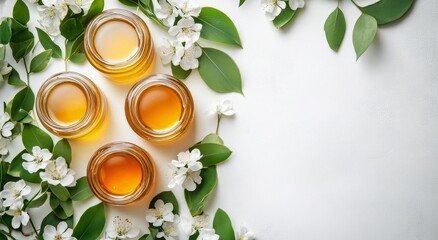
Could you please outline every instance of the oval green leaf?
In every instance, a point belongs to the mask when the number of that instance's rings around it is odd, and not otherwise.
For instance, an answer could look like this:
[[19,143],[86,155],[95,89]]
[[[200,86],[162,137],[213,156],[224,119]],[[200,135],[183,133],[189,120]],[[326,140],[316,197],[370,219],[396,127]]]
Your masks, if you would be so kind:
[[47,133],[35,126],[30,124],[25,124],[24,127],[22,135],[23,144],[28,152],[32,152],[32,148],[35,146],[40,146],[42,150],[43,149],[45,148],[52,152],[53,148],[53,141],[52,139]]
[[62,51],[60,47],[56,44],[46,32],[39,28],[36,28],[38,36],[39,39],[42,46],[47,50],[52,50],[52,57],[55,58],[62,58]]
[[205,137],[204,138],[201,142],[202,143],[214,143],[223,145],[224,143],[224,142],[220,136],[215,133],[210,133],[212,134],[209,134]]
[[381,0],[377,2],[368,6],[363,7],[359,7],[362,12],[371,16],[375,18],[380,26],[397,20],[403,17],[412,6],[414,1],[415,0]]
[[172,191],[164,191],[154,197],[151,201],[149,205],[149,208],[155,208],[154,205],[156,201],[160,199],[165,203],[172,203],[173,207],[173,211],[171,211],[175,214],[179,214],[179,206],[176,198]]
[[72,40],[76,38],[83,33],[85,29],[81,22],[80,22],[78,18],[71,17],[73,18],[65,19],[63,20],[60,26],[60,31],[62,36],[69,40]]
[[203,7],[198,17],[194,17],[196,22],[202,24],[201,37],[207,40],[235,46],[242,47],[241,41],[237,30],[234,24],[230,18],[226,14],[222,12],[217,9],[210,7]]
[[[17,32],[14,32],[14,30],[9,44],[12,51],[12,54],[17,63],[29,53],[32,49],[34,45],[34,35],[26,28],[25,28]],[[12,23],[11,28],[13,25],[14,21],[12,21]],[[17,22],[17,24],[21,24],[19,23]]]
[[37,208],[41,206],[46,202],[47,198],[47,193],[44,193],[39,196],[39,197],[35,199],[28,203],[27,207],[32,208]]
[[30,87],[25,87],[19,92],[14,96],[11,109],[11,118],[16,121],[21,120],[18,114],[20,110],[23,110],[27,112],[31,111],[33,108],[35,100],[35,96]]
[[327,41],[329,45],[332,50],[337,51],[339,48],[342,42],[345,35],[346,27],[346,23],[344,15],[342,11],[338,6],[329,16],[326,21],[324,26],[324,30],[326,35]]
[[61,139],[61,140],[57,142],[54,148],[53,153],[53,159],[55,159],[59,157],[63,157],[66,161],[68,165],[70,165],[72,158],[72,154],[71,147],[67,139]]
[[69,187],[67,188],[70,193],[71,199],[74,201],[81,201],[86,200],[92,197],[93,195],[90,188],[86,177],[82,177],[78,179],[76,185],[73,187]]
[[9,20],[3,20],[0,25],[0,44],[8,44],[11,38],[12,34],[11,27],[8,21]]
[[203,51],[202,55],[199,60],[199,73],[202,78],[211,89],[217,92],[221,93],[225,93],[234,92],[243,94],[242,89],[242,85],[240,72],[238,67],[231,57],[225,53],[219,50],[211,48],[203,48],[202,51]]
[[96,205],[87,209],[81,217],[79,221],[73,231],[73,236],[78,240],[98,239],[102,232],[104,228],[106,219],[105,218],[105,208],[103,202]]
[[17,20],[19,22],[24,25],[26,25],[30,18],[29,10],[27,6],[24,2],[23,0],[17,0],[13,8],[13,18]]
[[191,73],[192,71],[191,69],[187,71],[183,69],[179,66],[174,66],[172,63],[171,65],[172,75],[177,78],[183,80],[187,78]]
[[53,185],[49,184],[49,187],[52,193],[61,201],[66,201],[70,198],[70,194],[68,190],[63,186],[59,184],[55,185]]
[[26,86],[27,84],[23,81],[21,79],[18,72],[13,68],[9,76],[8,77],[8,84],[19,87]]
[[228,159],[232,152],[232,151],[225,146],[221,144],[213,143],[200,143],[202,144],[197,144],[192,147],[191,149],[195,148],[199,149],[202,155],[202,158],[200,160],[204,167],[208,167],[214,165],[216,165]]
[[31,60],[30,67],[30,72],[35,73],[37,73],[43,71],[47,66],[51,58],[52,54],[52,50],[50,49],[48,50],[46,50],[37,55]]
[[194,216],[201,214],[203,212],[206,202],[208,198],[214,190],[217,183],[217,175],[216,166],[211,166],[202,170],[200,175],[203,181],[197,187],[194,191],[189,191],[185,190],[184,192],[186,201],[191,214]]
[[8,170],[8,174],[15,177],[18,177],[26,181],[34,183],[40,183],[41,181],[40,177],[38,172],[32,174],[25,170],[22,165],[25,160],[21,156],[28,151],[24,150],[23,150],[12,160]]
[[231,240],[235,240],[235,236],[231,221],[229,217],[226,212],[219,208],[216,212],[214,217],[213,224],[213,228],[215,229],[215,233],[219,235],[221,240],[222,239]]
[[362,54],[366,51],[373,41],[376,35],[377,31],[377,26],[378,28],[377,22],[373,17],[365,14],[362,14],[357,21],[354,27],[353,32],[353,43],[355,50],[357,58],[358,60]]
[[291,22],[294,17],[295,16],[297,11],[292,10],[289,6],[289,4],[286,4],[286,8],[281,11],[280,13],[273,21],[274,26],[279,29],[284,27],[285,26],[290,22]]

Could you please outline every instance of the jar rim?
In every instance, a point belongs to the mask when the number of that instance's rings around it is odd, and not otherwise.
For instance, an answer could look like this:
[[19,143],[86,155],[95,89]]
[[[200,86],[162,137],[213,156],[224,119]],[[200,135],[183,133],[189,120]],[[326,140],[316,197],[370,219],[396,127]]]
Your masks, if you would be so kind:
[[[94,194],[97,197],[102,201],[109,204],[119,206],[128,205],[144,197],[149,193],[152,192],[153,186],[155,182],[156,176],[155,166],[152,159],[147,151],[132,143],[126,142],[112,142],[100,147],[91,157],[87,167],[87,177],[91,190]],[[142,171],[142,180],[136,190],[130,193],[123,195],[118,195],[108,192],[101,184],[99,178],[99,172],[100,166],[111,156],[118,155],[125,154],[132,156],[140,164]]]
[[[132,129],[140,136],[150,141],[159,142],[174,140],[185,132],[192,121],[194,117],[194,102],[191,94],[189,90],[183,82],[167,74],[154,74],[138,82],[132,87],[127,96],[125,102],[125,114],[128,122]],[[182,114],[178,122],[170,128],[162,130],[155,130],[146,126],[140,118],[138,109],[139,107],[139,101],[144,91],[155,86],[165,86],[170,88],[175,91],[181,101],[182,107]]]

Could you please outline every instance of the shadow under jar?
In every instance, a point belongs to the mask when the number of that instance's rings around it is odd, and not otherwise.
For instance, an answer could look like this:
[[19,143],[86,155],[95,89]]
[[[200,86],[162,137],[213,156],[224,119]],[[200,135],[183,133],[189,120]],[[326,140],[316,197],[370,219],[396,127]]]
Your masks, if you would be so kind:
[[87,178],[93,193],[102,201],[112,205],[128,205],[136,202],[151,193],[155,185],[156,173],[155,166],[148,153],[137,145],[126,142],[116,142],[105,145],[95,152],[88,164],[87,169]]
[[134,82],[145,77],[153,64],[155,55],[152,41],[149,30],[145,22],[139,17],[130,11],[121,9],[114,9],[105,11],[96,17],[88,26],[85,31],[84,40],[84,47],[85,53],[89,61],[97,70],[101,72],[108,78],[116,82],[123,83],[127,83]]
[[157,74],[148,77],[134,85],[128,94],[125,103],[125,114],[129,124],[134,131],[140,136],[146,140],[157,142],[168,142],[176,139],[185,133],[192,123],[194,116],[194,104],[193,99],[189,90],[184,83],[170,75],[162,74]]
[[106,117],[107,109],[106,99],[98,87],[89,79],[83,75],[75,72],[65,72],[54,75],[44,82],[37,95],[36,110],[38,116],[43,126],[50,132],[57,136],[70,139],[75,138],[95,137],[102,131]]

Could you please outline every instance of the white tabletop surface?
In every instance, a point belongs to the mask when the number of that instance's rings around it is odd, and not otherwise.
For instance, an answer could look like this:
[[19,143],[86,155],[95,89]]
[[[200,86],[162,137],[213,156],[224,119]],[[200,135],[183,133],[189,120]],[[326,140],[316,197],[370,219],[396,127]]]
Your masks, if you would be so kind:
[[[216,1],[202,0],[202,5],[215,7],[227,13],[236,24],[244,46],[243,50],[203,42],[205,46],[215,46],[231,55],[239,65],[243,79],[244,97],[238,94],[218,94],[209,89],[195,71],[186,82],[194,97],[196,108],[196,122],[191,132],[178,142],[166,145],[152,144],[143,140],[132,131],[124,118],[124,99],[131,86],[119,86],[107,80],[88,64],[80,66],[70,64],[70,70],[86,74],[103,90],[109,101],[111,126],[102,138],[93,142],[71,141],[74,155],[72,165],[78,176],[84,176],[88,160],[94,151],[104,144],[114,141],[129,141],[141,146],[153,156],[159,172],[156,193],[165,190],[170,177],[169,161],[207,134],[214,131],[216,119],[207,113],[213,102],[222,97],[234,100],[237,116],[223,121],[220,134],[233,152],[232,157],[218,168],[219,183],[207,211],[212,215],[219,206],[228,212],[237,231],[243,224],[256,233],[260,240],[371,240],[436,240],[438,236],[438,78],[438,1],[419,0],[403,21],[379,28],[375,42],[357,63],[351,39],[354,23],[360,13],[349,0],[340,3],[347,20],[347,33],[338,54],[327,46],[323,29],[324,21],[336,5],[336,1],[311,0],[291,25],[280,32],[265,18],[258,0],[248,0],[241,8],[237,8],[237,0]],[[118,215],[129,218],[145,231],[144,212],[147,207],[147,200],[133,207],[107,207],[108,218]],[[64,70],[62,61],[52,61],[46,71],[31,76],[31,85],[35,93],[48,76]],[[160,45],[168,34],[143,16],[149,25],[156,46]],[[0,88],[0,101],[9,100],[17,91],[6,84]],[[11,16],[13,1],[0,0],[1,16]],[[97,201],[91,200],[76,206],[76,221],[82,212]],[[170,67],[157,63],[154,73],[170,73]],[[106,1],[106,9],[123,6],[115,1]],[[21,141],[17,140],[11,156],[19,152]],[[39,219],[47,213],[32,211],[31,215]],[[174,190],[180,198],[180,205],[184,206],[182,190]],[[38,15],[32,9],[33,19]],[[38,26],[35,20],[31,26]],[[21,65],[17,68],[23,73]]]

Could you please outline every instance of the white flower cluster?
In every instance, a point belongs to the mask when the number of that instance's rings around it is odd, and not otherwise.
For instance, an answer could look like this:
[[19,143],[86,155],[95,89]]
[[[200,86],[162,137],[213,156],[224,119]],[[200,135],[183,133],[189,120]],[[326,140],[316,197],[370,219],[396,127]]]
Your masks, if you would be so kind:
[[181,152],[177,155],[178,160],[172,160],[170,165],[172,169],[172,173],[173,177],[168,186],[169,188],[173,188],[177,185],[182,185],[183,188],[189,191],[193,191],[196,189],[197,185],[201,183],[202,179],[200,175],[201,171],[203,167],[202,163],[199,161],[202,157],[201,153],[198,148],[191,151]]
[[68,168],[66,161],[63,157],[59,157],[52,161],[52,153],[47,149],[42,149],[38,146],[34,146],[32,149],[32,154],[27,153],[23,153],[22,158],[26,161],[22,163],[23,168],[30,173],[34,173],[41,169],[45,170],[39,173],[39,175],[42,180],[47,182],[52,185],[56,185],[60,184],[63,186],[73,186],[77,183],[74,178],[75,173],[74,170]]
[[50,225],[45,226],[43,235],[43,239],[46,240],[76,240],[76,238],[72,237],[73,231],[70,227],[69,229],[68,226],[66,222],[62,221],[63,222],[59,222],[56,228],[54,226]]
[[10,117],[8,113],[4,112],[0,117],[0,157],[8,154],[8,151],[7,147],[10,141],[10,137],[12,136],[12,131],[15,126],[15,124],[14,123],[10,121]]
[[165,238],[165,240],[174,240],[178,235],[177,228],[177,224],[179,221],[179,215],[174,215],[172,211],[173,211],[174,207],[172,203],[165,203],[160,199],[154,203],[154,208],[148,209],[146,212],[146,221],[151,224],[155,227],[161,227],[159,232],[157,234],[156,238]]
[[24,180],[20,180],[16,182],[9,182],[5,184],[3,189],[0,193],[0,201],[1,205],[0,216],[1,216],[5,213],[13,217],[12,220],[12,227],[16,229],[23,225],[24,227],[28,223],[30,218],[27,212],[24,211],[24,196],[28,195],[31,191],[31,187],[27,185]]
[[171,62],[175,67],[179,65],[182,69],[187,70],[198,68],[199,64],[198,58],[202,55],[202,51],[200,47],[195,44],[199,39],[202,26],[201,24],[195,22],[194,17],[200,16],[201,8],[199,4],[196,0],[159,0],[154,5],[154,11],[158,19],[159,19],[169,28],[168,32],[174,39],[170,40],[165,38],[165,44],[160,49],[160,53],[163,64],[167,64]]
[[[286,2],[287,0],[261,0],[262,8],[262,9],[265,13],[266,17],[271,21],[275,19],[281,12],[282,10],[286,8]],[[295,11],[299,8],[303,8],[305,5],[305,0],[288,0],[288,2],[291,9]]]
[[[84,14],[86,14],[91,5],[94,0],[42,0],[43,5],[38,5],[37,9],[39,13],[40,17],[37,21],[38,21],[45,32],[54,37],[59,35],[60,33],[59,27],[62,20],[64,19],[68,12],[69,7],[73,13],[78,14],[84,11]],[[38,0],[29,0],[29,2],[37,4]]]
[[5,53],[6,49],[4,45],[0,44],[0,81],[4,81],[5,80],[4,76],[8,75],[12,70],[12,66],[11,68],[8,63],[5,59]]
[[198,215],[191,218],[183,218],[182,224],[183,231],[190,235],[197,233],[195,232],[199,232],[199,237],[198,235],[197,240],[217,240],[219,239],[219,235],[215,234],[215,230],[209,226],[209,219],[208,215],[204,214],[200,215]]
[[113,225],[111,229],[107,232],[107,236],[102,240],[111,240],[124,239],[128,239],[137,237],[139,233],[139,229],[133,226],[133,224],[126,218],[123,220],[120,216],[116,216],[113,221]]

